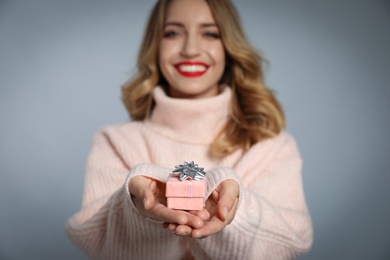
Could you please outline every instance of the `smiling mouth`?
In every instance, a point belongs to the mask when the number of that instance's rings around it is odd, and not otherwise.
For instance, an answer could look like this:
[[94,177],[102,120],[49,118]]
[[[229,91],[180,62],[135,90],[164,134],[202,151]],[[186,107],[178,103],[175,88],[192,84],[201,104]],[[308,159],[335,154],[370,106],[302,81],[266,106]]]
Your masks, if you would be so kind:
[[188,77],[198,77],[202,75],[208,70],[208,66],[206,64],[202,63],[195,63],[183,62],[175,65],[176,70],[183,76]]

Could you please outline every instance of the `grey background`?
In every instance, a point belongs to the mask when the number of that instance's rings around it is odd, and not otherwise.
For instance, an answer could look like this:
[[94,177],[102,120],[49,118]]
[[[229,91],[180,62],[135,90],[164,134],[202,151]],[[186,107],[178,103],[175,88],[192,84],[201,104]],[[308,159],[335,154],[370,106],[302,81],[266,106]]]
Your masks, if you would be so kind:
[[[128,117],[120,101],[120,87],[131,75],[148,12],[154,1],[52,0],[0,0],[0,259],[86,259],[83,255],[69,243],[63,230],[66,220],[79,209],[81,201],[84,165],[93,133],[104,125],[126,122]],[[264,51],[271,64],[267,71],[267,84],[277,91],[288,117],[288,129],[297,139],[305,162],[303,173],[305,190],[315,229],[315,240],[312,251],[302,259],[390,259],[390,208],[389,197],[390,171],[389,119],[390,3],[384,0],[278,1],[236,1],[247,33],[253,45]]]

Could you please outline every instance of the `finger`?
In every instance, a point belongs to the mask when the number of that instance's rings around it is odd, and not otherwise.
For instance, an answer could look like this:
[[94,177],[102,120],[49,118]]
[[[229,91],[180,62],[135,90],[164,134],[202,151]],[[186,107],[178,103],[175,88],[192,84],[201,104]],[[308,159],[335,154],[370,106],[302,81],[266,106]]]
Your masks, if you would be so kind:
[[195,228],[202,228],[200,227],[204,226],[204,220],[198,216],[190,213],[188,212],[186,212],[186,215],[188,220],[186,224],[188,226]]
[[183,215],[186,219],[186,222],[185,222],[180,219],[177,219],[177,221],[167,222],[166,223],[168,224],[162,225],[172,231],[176,228],[177,225],[184,225],[188,226],[192,229],[193,228],[199,228],[203,226],[204,225],[204,221],[199,217],[188,212],[175,210],[175,216],[180,216],[181,219]]
[[210,214],[208,210],[204,208],[202,210],[198,211],[189,211],[188,213],[192,214],[196,216],[197,216],[204,221],[208,220],[210,218]]
[[147,188],[146,187],[143,191],[143,195],[142,197],[143,203],[145,210],[151,210],[155,203],[155,198],[153,193],[151,189]]
[[149,189],[149,184],[150,180],[143,176],[136,176],[132,178],[129,183],[129,192],[139,199],[143,197],[144,190],[147,188]]
[[196,228],[200,228],[204,225],[204,221],[198,216],[197,216],[185,211],[176,210],[172,210],[163,206],[158,205],[156,208],[156,214],[165,219],[165,221],[173,224],[186,225],[190,227]]
[[188,219],[185,211],[176,211],[168,208],[164,205],[160,203],[156,203],[152,209],[149,211],[156,216],[156,218],[162,221],[169,223],[186,224],[188,221]]
[[209,222],[207,222],[204,226],[199,229],[193,229],[191,233],[191,236],[195,238],[203,238],[211,235],[216,233],[220,231],[225,227],[225,223],[215,216],[211,218]]
[[142,205],[144,209],[149,210],[152,208],[155,202],[153,191],[150,188],[154,186],[151,184],[156,182],[148,178],[143,176],[136,176],[130,180],[129,185],[129,191],[132,195],[137,201],[142,202]]
[[168,229],[169,223],[165,222],[163,223],[162,224],[162,228],[164,229]]
[[223,221],[225,221],[228,217],[228,215],[230,211],[233,207],[236,200],[239,194],[239,186],[237,182],[233,180],[226,180],[220,184],[219,200],[217,205],[218,211],[217,213],[219,218]]
[[191,234],[192,228],[186,225],[177,225],[177,226],[174,231],[175,234],[181,236],[189,236]]
[[231,223],[233,220],[235,216],[238,204],[239,198],[237,197],[234,202],[234,204],[229,213],[226,220],[225,219],[225,224],[227,225]]
[[169,223],[167,229],[173,232],[174,232],[174,231],[178,225],[178,224],[173,223]]
[[[165,222],[167,223],[163,224],[163,227],[169,229],[170,231],[174,231],[178,225],[186,226],[190,228],[192,231],[192,228],[199,228],[203,227],[204,223],[204,221],[198,217],[196,216],[191,216],[190,212],[186,214],[187,220],[187,222],[185,223],[176,223],[178,222],[171,223]],[[191,233],[190,231],[189,233]]]

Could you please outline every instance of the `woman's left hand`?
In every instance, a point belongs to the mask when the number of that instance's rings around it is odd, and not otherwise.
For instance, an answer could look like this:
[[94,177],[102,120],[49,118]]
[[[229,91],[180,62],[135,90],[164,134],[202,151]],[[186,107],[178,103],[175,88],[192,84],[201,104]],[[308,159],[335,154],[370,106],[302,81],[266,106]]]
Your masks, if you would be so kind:
[[197,229],[191,228],[186,225],[168,224],[167,227],[170,231],[178,235],[185,233],[195,238],[204,238],[214,234],[222,230],[226,226],[231,223],[234,218],[237,209],[239,194],[239,186],[237,182],[233,180],[225,180],[215,189],[206,201],[205,205],[205,209],[209,212],[210,216],[208,220],[206,220],[204,226]]

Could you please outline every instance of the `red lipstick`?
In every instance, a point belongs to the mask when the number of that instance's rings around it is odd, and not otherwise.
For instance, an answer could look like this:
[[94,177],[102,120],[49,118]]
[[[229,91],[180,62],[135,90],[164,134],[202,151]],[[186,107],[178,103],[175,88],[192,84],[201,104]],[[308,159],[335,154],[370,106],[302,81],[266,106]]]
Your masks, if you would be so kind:
[[[202,62],[194,62],[188,61],[185,61],[177,63],[174,66],[179,73],[183,76],[188,77],[198,77],[203,75],[207,70],[209,66],[206,64]],[[180,69],[181,67],[182,66],[200,66],[204,67],[204,70],[197,70],[193,71],[189,70],[184,71]]]

